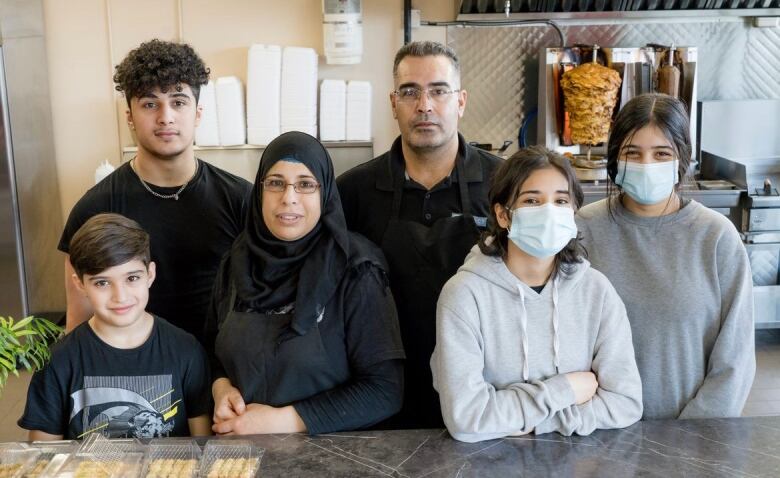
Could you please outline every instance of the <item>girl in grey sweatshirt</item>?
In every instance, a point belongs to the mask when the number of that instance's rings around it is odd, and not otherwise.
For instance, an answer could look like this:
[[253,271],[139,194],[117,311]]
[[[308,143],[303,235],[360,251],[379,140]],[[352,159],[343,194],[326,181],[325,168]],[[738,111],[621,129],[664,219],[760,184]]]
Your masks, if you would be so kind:
[[619,113],[609,140],[607,170],[621,193],[585,207],[578,214],[577,222],[592,264],[612,281],[626,306],[632,330],[638,365],[644,386],[644,419],[735,417],[740,415],[753,381],[755,369],[752,281],[749,260],[736,228],[726,217],[678,194],[680,183],[688,168],[691,154],[687,113],[679,100],[663,95],[643,95],[630,100]]
[[[443,419],[451,435],[458,440],[471,442],[527,433],[588,434],[598,428],[621,428],[636,422],[642,414],[641,383],[635,362],[630,329],[623,304],[608,280],[580,257],[572,211],[582,202],[582,194],[567,160],[542,148],[522,150],[503,164],[496,173],[489,197],[493,208],[488,234],[473,251],[455,276],[444,286],[437,307],[437,342],[431,361],[434,385],[440,396]],[[526,268],[547,264],[548,270],[541,280],[521,280]],[[583,397],[578,380],[584,375],[592,377],[593,387]],[[526,208],[545,217],[557,217],[544,225],[521,210]]]

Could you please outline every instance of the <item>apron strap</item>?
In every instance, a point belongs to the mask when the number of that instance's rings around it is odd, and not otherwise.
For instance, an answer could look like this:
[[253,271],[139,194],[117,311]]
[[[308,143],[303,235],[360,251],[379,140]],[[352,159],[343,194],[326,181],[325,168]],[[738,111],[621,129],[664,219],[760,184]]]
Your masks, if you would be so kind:
[[[390,220],[398,220],[400,213],[400,209],[404,185],[405,180],[404,175],[404,169],[400,168],[393,168],[391,164],[391,169],[393,176],[393,200]],[[395,161],[391,156],[390,161]]]
[[462,214],[467,217],[472,217],[470,196],[468,189],[468,183],[464,177],[465,165],[465,157],[459,156],[456,162],[456,172],[458,181]]
[[[458,181],[459,195],[461,202],[461,209],[463,216],[472,217],[470,196],[468,189],[468,182],[465,180],[463,172],[465,169],[465,158],[459,155],[456,160],[455,169],[455,173]],[[404,171],[401,171],[400,168],[394,168],[393,175],[393,200],[390,220],[398,220],[400,213],[400,209],[405,179]]]

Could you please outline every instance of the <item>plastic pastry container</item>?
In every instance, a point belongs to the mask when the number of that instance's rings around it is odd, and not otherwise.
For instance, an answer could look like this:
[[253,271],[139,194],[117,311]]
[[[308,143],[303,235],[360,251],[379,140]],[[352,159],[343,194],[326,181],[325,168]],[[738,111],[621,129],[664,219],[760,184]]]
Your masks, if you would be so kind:
[[133,439],[109,439],[98,433],[95,433],[87,437],[76,453],[71,455],[53,476],[60,478],[135,478],[140,476],[145,448],[140,441]]
[[166,439],[162,440],[153,440],[149,443],[145,458],[142,476],[148,478],[195,478],[198,474],[201,455],[201,450],[195,441],[186,439]]
[[36,441],[28,445],[30,449],[37,450],[41,453],[35,459],[30,467],[22,474],[23,478],[41,478],[53,475],[71,454],[77,450],[79,443],[73,440],[62,440],[58,441]]
[[35,459],[40,455],[40,451],[36,450],[14,443],[10,443],[0,445],[0,478],[21,478],[29,467],[33,464]]
[[89,453],[78,453],[70,456],[54,475],[57,478],[136,478],[140,476],[143,457],[143,453],[124,453],[115,458],[110,459]]
[[206,443],[201,461],[200,476],[204,478],[254,478],[259,468],[261,460],[265,450],[257,448],[250,441],[232,440],[212,440]]

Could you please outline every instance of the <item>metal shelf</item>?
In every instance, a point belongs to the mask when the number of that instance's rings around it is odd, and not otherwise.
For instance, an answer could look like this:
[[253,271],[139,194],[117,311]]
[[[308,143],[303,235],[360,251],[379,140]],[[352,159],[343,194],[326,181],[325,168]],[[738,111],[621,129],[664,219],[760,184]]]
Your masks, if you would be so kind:
[[[753,17],[775,17],[780,16],[780,8],[758,8],[754,9],[712,9],[690,10],[655,10],[633,11],[545,12],[511,13],[508,17],[500,13],[470,14],[461,14],[457,15],[457,21],[503,22],[541,20],[554,20],[563,24],[601,24],[647,22],[649,20],[680,23],[682,22],[689,23],[693,21],[702,22],[731,22],[742,21],[746,18]],[[496,26],[513,26],[497,24]]]
[[[256,150],[264,150],[267,145],[258,145],[242,144],[244,145],[224,146],[194,146],[194,151],[214,151],[237,150],[245,150],[249,151]],[[327,149],[348,148],[372,148],[374,144],[370,141],[327,141],[322,143]],[[137,152],[137,146],[122,147],[122,153],[133,153]]]

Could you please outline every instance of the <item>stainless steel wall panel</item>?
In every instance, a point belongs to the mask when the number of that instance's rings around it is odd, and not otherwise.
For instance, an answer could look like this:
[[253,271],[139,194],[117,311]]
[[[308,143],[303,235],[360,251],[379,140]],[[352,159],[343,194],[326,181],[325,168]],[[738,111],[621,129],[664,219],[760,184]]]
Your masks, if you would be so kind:
[[22,255],[20,227],[13,155],[6,94],[5,75],[2,67],[3,63],[2,47],[0,49],[0,316],[10,316],[18,318],[24,314],[26,293]]
[[[747,19],[730,20],[721,22],[654,22],[614,24],[561,26],[567,37],[567,44],[583,43],[617,47],[631,47],[657,43],[698,47],[698,75],[697,96],[699,100],[716,99],[780,98],[780,30],[776,28],[753,28]],[[467,109],[460,127],[467,139],[500,144],[505,139],[515,139],[524,115],[537,104],[538,82],[538,56],[541,48],[558,46],[558,37],[550,27],[501,27],[475,28],[451,26],[447,31],[448,44],[458,52],[462,67],[462,83],[469,93]],[[528,138],[532,143],[537,135],[529,133]]]
[[[24,313],[42,314],[65,311],[65,301],[63,279],[63,255],[56,248],[63,227],[53,137],[41,0],[0,0],[0,29],[4,35],[2,39],[13,160],[14,164],[16,189],[26,292],[23,297]],[[86,110],[76,114],[86,114]]]
[[3,39],[33,36],[44,36],[44,24],[41,20],[43,17],[43,9],[42,2],[37,0],[0,0],[0,16],[3,20],[0,22],[1,34]]

